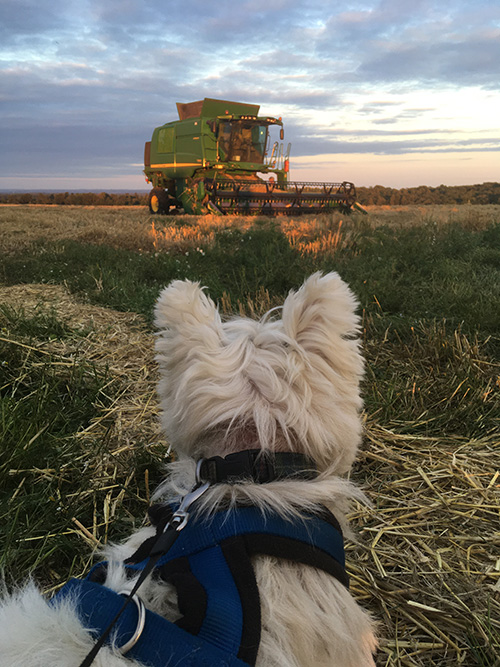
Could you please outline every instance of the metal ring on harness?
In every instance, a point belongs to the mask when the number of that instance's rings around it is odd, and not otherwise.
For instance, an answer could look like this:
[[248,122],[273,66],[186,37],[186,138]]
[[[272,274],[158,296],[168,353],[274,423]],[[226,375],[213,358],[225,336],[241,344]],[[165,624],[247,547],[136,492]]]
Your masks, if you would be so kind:
[[[116,647],[120,654],[125,655],[138,641],[145,627],[146,616],[146,612],[144,604],[140,598],[136,595],[132,595],[131,597],[137,608],[138,612],[138,620],[136,628],[131,638],[124,644],[120,647]],[[120,591],[119,595],[129,596],[129,591]]]

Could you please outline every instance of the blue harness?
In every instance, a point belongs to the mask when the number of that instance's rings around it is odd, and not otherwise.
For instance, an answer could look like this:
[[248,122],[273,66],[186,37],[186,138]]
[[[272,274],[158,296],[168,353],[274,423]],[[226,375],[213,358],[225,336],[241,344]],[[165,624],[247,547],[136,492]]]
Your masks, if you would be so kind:
[[[155,565],[153,576],[170,583],[176,588],[181,619],[174,623],[149,610],[145,610],[145,624],[138,640],[127,652],[127,656],[148,667],[247,667],[255,665],[260,641],[261,623],[259,594],[251,559],[255,554],[267,555],[312,566],[328,572],[348,588],[348,578],[345,570],[343,539],[339,524],[333,515],[325,509],[319,514],[311,514],[300,520],[287,520],[274,513],[265,514],[254,506],[243,506],[217,512],[209,518],[193,515],[168,552],[161,556]],[[73,595],[79,596],[77,610],[84,626],[98,638],[123,606],[124,598],[104,585],[107,563],[100,563],[94,567],[85,580],[71,579],[51,601],[57,601]],[[137,630],[138,612],[135,605],[129,604],[118,620],[111,636],[116,647],[126,645]],[[158,537],[151,537],[125,563],[133,578],[148,565],[150,550]],[[165,505],[151,508],[150,515],[159,536],[171,519],[173,508]]]

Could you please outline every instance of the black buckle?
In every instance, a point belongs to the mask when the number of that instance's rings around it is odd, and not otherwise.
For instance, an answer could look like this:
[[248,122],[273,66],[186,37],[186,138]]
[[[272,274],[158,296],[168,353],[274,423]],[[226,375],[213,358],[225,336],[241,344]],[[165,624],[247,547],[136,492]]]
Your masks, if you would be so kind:
[[257,457],[262,453],[261,450],[245,450],[240,452],[229,454],[224,458],[217,456],[201,460],[198,471],[199,479],[204,481],[208,481],[213,484],[222,482],[229,483],[242,480],[246,478],[254,479],[254,470]]

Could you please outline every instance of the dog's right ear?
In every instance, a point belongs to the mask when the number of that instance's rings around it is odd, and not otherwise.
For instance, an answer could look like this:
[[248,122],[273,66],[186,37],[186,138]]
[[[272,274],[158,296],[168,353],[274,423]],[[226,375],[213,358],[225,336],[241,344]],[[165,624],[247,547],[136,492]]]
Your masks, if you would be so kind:
[[282,313],[283,326],[287,334],[297,341],[305,349],[313,349],[319,351],[324,347],[326,341],[347,338],[356,336],[358,332],[359,319],[356,314],[357,300],[345,282],[334,272],[323,275],[318,272],[309,277],[297,292],[291,292],[285,301]]
[[187,280],[174,280],[161,292],[155,308],[155,323],[161,334],[168,337],[178,332],[187,339],[203,339],[208,331],[212,332],[211,339],[216,333],[219,340],[222,332],[221,320],[217,309],[211,298],[206,295],[198,283]]

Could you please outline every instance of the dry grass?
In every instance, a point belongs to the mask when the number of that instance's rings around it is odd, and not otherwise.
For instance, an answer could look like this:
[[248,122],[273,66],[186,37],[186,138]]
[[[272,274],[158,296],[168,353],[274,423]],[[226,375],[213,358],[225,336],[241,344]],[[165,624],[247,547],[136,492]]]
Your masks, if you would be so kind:
[[[54,481],[57,487],[64,487],[68,477],[83,469],[86,473],[72,494],[61,499],[59,492],[51,500],[63,509],[72,495],[78,498],[81,508],[93,506],[93,520],[84,526],[77,508],[61,530],[17,536],[19,542],[48,553],[73,536],[84,545],[84,554],[74,561],[70,571],[52,572],[46,591],[50,593],[64,583],[69,576],[82,576],[92,564],[95,549],[117,538],[114,522],[119,515],[129,523],[142,523],[150,497],[148,467],[144,471],[145,479],[139,479],[134,463],[138,448],[147,443],[150,458],[155,459],[158,467],[162,467],[168,448],[160,431],[157,415],[156,389],[157,375],[154,359],[154,336],[146,327],[142,318],[134,313],[125,313],[86,304],[67,292],[61,285],[28,285],[0,286],[0,305],[17,309],[22,305],[22,316],[28,318],[49,312],[71,327],[74,335],[46,340],[31,339],[23,340],[0,329],[0,340],[21,348],[26,355],[26,372],[30,372],[30,354],[41,357],[47,369],[54,368],[61,373],[83,360],[87,368],[94,368],[107,376],[107,400],[100,405],[96,416],[87,427],[75,434],[77,441],[69,464],[54,460],[50,468],[10,469],[9,474],[19,484],[9,500],[9,507],[15,507],[17,495],[23,496],[34,480],[44,478],[49,484]],[[138,515],[129,516],[130,499],[133,504],[142,508]]]
[[[374,507],[361,510],[352,518],[360,533],[361,544],[348,547],[348,561],[353,577],[353,590],[382,623],[380,665],[450,665],[496,664],[494,656],[500,657],[500,504],[500,440],[494,437],[474,441],[452,437],[420,437],[400,434],[368,421],[366,432],[367,448],[362,454],[356,475],[365,487]],[[475,662],[473,644],[478,655],[489,656],[484,662]]]
[[[58,358],[58,363],[70,362],[74,356],[82,357],[89,363],[107,369],[112,379],[118,381],[121,390],[93,424],[80,434],[80,438],[95,433],[102,437],[103,428],[119,448],[135,442],[137,433],[151,441],[160,437],[156,416],[156,369],[153,356],[154,336],[147,329],[142,318],[134,313],[125,313],[83,303],[59,285],[29,285],[0,286],[0,304],[16,308],[21,304],[25,315],[29,317],[43,309],[53,311],[61,322],[69,324],[75,330],[81,329],[82,335],[42,343],[38,348]],[[112,419],[111,435],[109,432],[110,415]]]
[[366,206],[369,214],[364,220],[365,224],[373,228],[383,224],[397,228],[405,227],[412,225],[420,226],[424,223],[430,223],[438,227],[455,222],[466,228],[477,231],[485,229],[498,217],[499,205],[452,205],[392,206],[386,206]]
[[[164,224],[153,219],[148,234],[152,239],[155,250],[162,251],[184,251],[193,249],[200,250],[199,245],[211,247],[215,239],[215,233],[227,229],[237,229],[241,231],[247,231],[256,223],[252,217],[220,216],[207,215],[200,218],[191,217],[190,224],[186,226],[180,226],[173,224]],[[277,218],[276,222],[280,227],[291,245],[303,254],[333,254],[339,246],[347,242],[347,238],[342,232],[342,220],[337,213],[331,216],[300,218],[296,219],[284,217]]]
[[[68,239],[148,252],[158,250],[187,250],[195,248],[201,243],[210,244],[216,232],[225,229],[249,230],[255,223],[255,217],[231,216],[208,216],[151,217],[145,207],[18,206],[4,205],[0,207],[0,252],[18,252],[40,241],[56,242]],[[392,226],[396,229],[429,222],[437,228],[455,221],[473,230],[485,229],[498,213],[499,206],[414,206],[402,207],[376,206],[368,207],[370,215],[366,217],[354,215],[350,218],[344,218],[338,213],[326,215],[291,218],[278,216],[275,220],[292,244],[303,252],[314,254],[333,252],[341,245],[352,241],[358,224],[371,228],[381,225]]]
[[145,209],[141,207],[111,207],[107,208],[95,207],[61,206],[0,206],[0,252],[17,252],[41,241],[55,242],[69,239],[94,243],[105,243],[115,247],[120,247],[137,250],[145,242],[148,250],[152,248],[152,243],[148,241],[148,231],[150,227],[150,219]]

